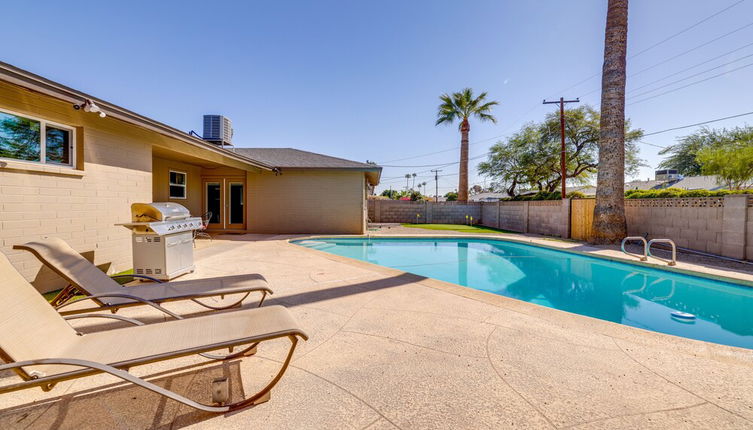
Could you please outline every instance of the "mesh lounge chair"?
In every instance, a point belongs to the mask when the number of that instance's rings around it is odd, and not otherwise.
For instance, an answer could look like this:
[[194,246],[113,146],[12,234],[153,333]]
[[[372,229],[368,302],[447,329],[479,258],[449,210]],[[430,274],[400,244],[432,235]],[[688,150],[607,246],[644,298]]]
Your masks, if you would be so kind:
[[[36,387],[48,392],[59,382],[102,373],[106,373],[176,401],[207,412],[222,413],[268,400],[270,391],[281,378],[288,366],[299,339],[308,339],[287,309],[278,305],[169,321],[149,325],[118,315],[101,314],[60,316],[45,300],[12,266],[5,255],[0,252],[0,293],[6,299],[0,300],[0,357],[5,364],[0,366],[0,371],[13,370],[23,381],[0,386],[0,394]],[[225,359],[239,356],[249,351],[247,345],[278,338],[288,338],[291,344],[288,354],[279,371],[266,386],[257,393],[240,401],[228,404],[227,381],[213,381],[212,404],[197,402],[128,373],[130,367],[226,348],[231,349],[231,354],[219,357]],[[136,326],[81,335],[74,330],[65,320],[87,316],[116,319],[131,322]],[[233,355],[232,347],[247,348]]]
[[[123,287],[59,238],[49,238],[14,246],[14,248],[29,251],[48,267],[69,282],[69,286],[62,290],[51,302],[62,314],[84,313],[105,309],[115,311],[119,308],[138,305],[150,305],[172,316],[176,315],[158,305],[170,301],[191,300],[200,305],[213,310],[227,309],[239,305],[254,291],[263,294],[258,304],[261,306],[267,294],[272,294],[265,279],[260,274],[253,274],[161,283],[157,280],[144,275],[122,275],[130,277],[145,278],[158,282],[133,286]],[[198,299],[218,296],[223,297],[232,294],[244,294],[241,298],[228,305],[214,306]],[[95,306],[78,305],[73,308],[67,306],[90,300]],[[70,300],[79,291],[87,296],[74,300]]]
[[212,236],[206,231],[208,227],[209,223],[212,218],[213,212],[209,211],[201,215],[202,223],[201,228],[194,230],[193,237],[194,245],[195,247],[195,242],[198,237],[203,237],[207,238],[211,241],[213,240]]

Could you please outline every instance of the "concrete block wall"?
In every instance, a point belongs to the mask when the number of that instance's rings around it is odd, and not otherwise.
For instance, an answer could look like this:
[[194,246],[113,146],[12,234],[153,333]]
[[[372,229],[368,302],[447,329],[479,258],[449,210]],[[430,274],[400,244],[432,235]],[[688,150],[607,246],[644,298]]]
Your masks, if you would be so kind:
[[564,237],[563,232],[567,223],[569,225],[569,216],[566,223],[562,217],[562,201],[529,201],[529,211],[528,232],[545,235]]
[[[753,260],[753,195],[731,195],[722,197],[655,199],[625,199],[628,235],[645,236],[649,238],[670,238],[680,247],[741,259]],[[421,213],[422,222],[465,224],[465,214],[470,214],[484,226],[524,233],[531,233],[570,238],[570,200],[559,201],[511,201],[463,204],[392,201],[377,201],[372,210],[379,222],[415,222],[417,213]]]
[[482,225],[491,227],[498,228],[499,222],[500,213],[499,208],[499,204],[481,204],[481,219]]
[[485,226],[523,233],[532,233],[564,237],[568,237],[569,227],[569,200],[566,200],[564,206],[561,201],[506,201],[483,203],[482,222]]
[[528,221],[529,207],[528,202],[499,202],[499,222],[496,228],[512,231],[525,233],[528,232]]
[[369,200],[369,217],[373,223],[427,223],[460,224],[466,224],[466,215],[474,218],[474,222],[481,221],[482,215],[481,210],[482,204],[473,202],[466,203],[450,202],[422,202],[391,200]]
[[746,244],[745,251],[746,259],[753,260],[753,196],[748,196],[747,207],[746,234]]
[[721,254],[723,245],[723,222],[725,198],[720,197],[710,198],[652,199],[625,199],[625,206],[628,231],[628,235],[645,236],[649,238],[668,238],[673,240],[678,246],[716,254]]

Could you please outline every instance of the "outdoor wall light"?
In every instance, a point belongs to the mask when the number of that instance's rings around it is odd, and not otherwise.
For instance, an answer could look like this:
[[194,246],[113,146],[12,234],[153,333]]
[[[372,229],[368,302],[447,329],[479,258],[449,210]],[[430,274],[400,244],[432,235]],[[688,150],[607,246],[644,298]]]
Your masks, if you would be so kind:
[[101,118],[106,118],[106,113],[101,110],[99,106],[95,104],[95,102],[89,99],[85,99],[84,104],[74,104],[73,107],[77,110],[82,109],[86,112],[94,113],[98,113]]

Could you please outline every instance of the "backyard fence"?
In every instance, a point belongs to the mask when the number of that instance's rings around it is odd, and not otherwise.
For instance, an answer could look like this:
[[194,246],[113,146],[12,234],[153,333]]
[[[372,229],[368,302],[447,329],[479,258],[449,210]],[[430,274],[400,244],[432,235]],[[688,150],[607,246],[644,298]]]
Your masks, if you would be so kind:
[[[625,199],[625,207],[628,235],[638,235],[650,238],[670,238],[680,247],[740,259],[753,260],[753,195],[729,195],[722,197],[678,198],[658,199]],[[460,203],[456,202],[419,202],[384,200],[370,200],[368,208],[370,221],[385,223],[437,223],[466,224],[471,216],[475,223],[512,232],[531,233],[588,241],[592,235],[593,212],[595,200],[589,199],[564,200],[477,202]]]
[[571,201],[571,238],[585,241],[589,240],[592,236],[593,211],[595,206],[595,199],[576,199]]

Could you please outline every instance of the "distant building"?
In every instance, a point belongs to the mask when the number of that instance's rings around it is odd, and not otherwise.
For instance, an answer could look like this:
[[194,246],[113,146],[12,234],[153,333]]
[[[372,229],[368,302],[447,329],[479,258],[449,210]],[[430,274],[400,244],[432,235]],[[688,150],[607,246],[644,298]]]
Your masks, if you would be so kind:
[[509,196],[505,193],[499,193],[485,192],[469,196],[469,201],[478,202],[495,202],[507,197]]
[[670,169],[656,170],[654,180],[648,179],[644,181],[637,180],[625,183],[625,190],[657,190],[671,187],[678,188],[685,190],[705,190],[714,191],[726,188],[724,183],[716,176],[712,175],[693,176],[685,177],[677,173],[677,170]]

